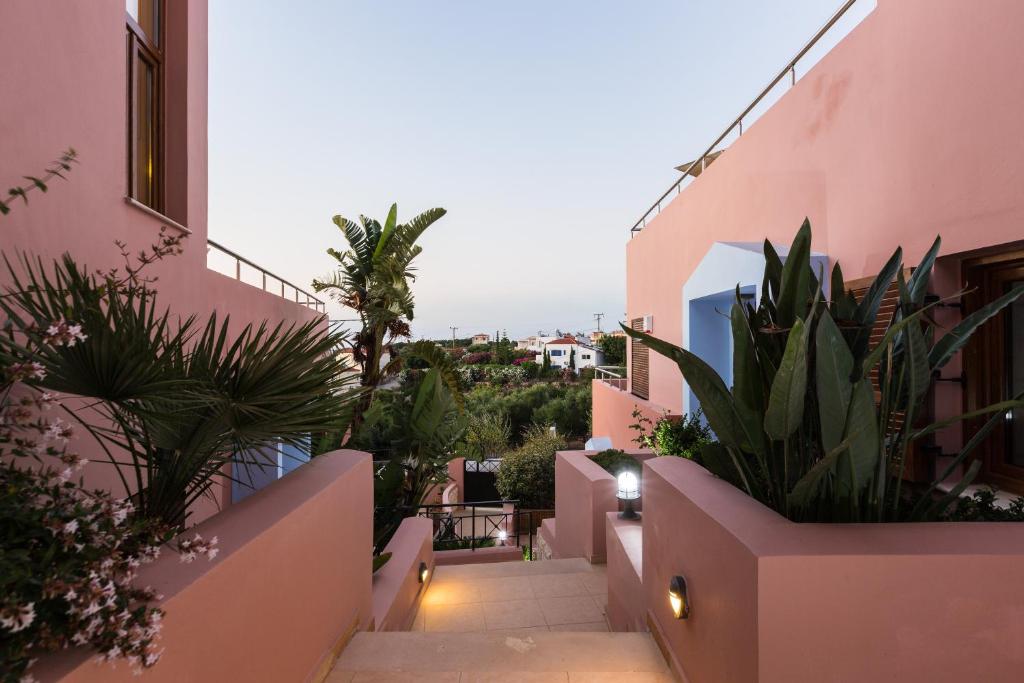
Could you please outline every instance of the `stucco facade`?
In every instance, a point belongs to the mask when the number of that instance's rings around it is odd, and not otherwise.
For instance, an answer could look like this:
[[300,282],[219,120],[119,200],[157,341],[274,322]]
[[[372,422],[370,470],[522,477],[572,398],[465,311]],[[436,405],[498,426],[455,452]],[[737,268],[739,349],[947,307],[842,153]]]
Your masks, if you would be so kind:
[[[1008,0],[966,4],[945,0],[879,0],[876,8],[739,137],[705,171],[668,204],[627,244],[627,320],[651,316],[654,335],[679,345],[689,344],[686,318],[691,312],[686,293],[707,258],[724,245],[758,245],[766,238],[779,246],[787,245],[806,216],[814,227],[813,251],[829,264],[839,262],[848,281],[874,275],[899,244],[907,264],[916,264],[937,234],[943,237],[942,257],[932,275],[931,291],[951,295],[963,286],[962,261],[974,255],[1019,249],[1024,235],[1024,202],[1020,190],[1024,169],[1024,138],[1013,134],[1024,95],[1018,81],[1024,58],[1018,44],[1024,6]],[[649,402],[635,400],[661,412],[680,413],[688,404],[683,379],[672,361],[650,353]],[[633,404],[629,391],[594,391],[595,435],[625,434]],[[961,409],[964,399],[959,386],[948,382],[936,388],[936,418]],[[938,320],[945,325],[959,319],[956,309],[939,309]],[[951,446],[960,440],[956,427],[939,436]],[[959,359],[949,366],[949,375],[960,373]]]
[[[9,66],[0,73],[0,92],[6,93],[0,115],[3,154],[0,158],[0,188],[24,183],[23,175],[39,175],[65,149],[75,147],[79,161],[64,181],[54,178],[47,193],[30,192],[28,205],[13,200],[10,214],[0,217],[0,246],[9,259],[24,251],[49,261],[67,252],[91,270],[122,266],[123,260],[115,241],[123,242],[131,254],[155,244],[161,227],[170,235],[186,235],[183,254],[155,263],[147,273],[158,278],[159,302],[184,317],[194,314],[203,321],[214,311],[221,317],[229,315],[236,329],[250,322],[309,321],[321,315],[313,309],[207,269],[207,216],[207,0],[183,0],[167,3],[164,30],[163,134],[164,216],[128,200],[128,67],[126,63],[126,13],[124,0],[57,0],[43,3],[30,0],[14,0],[0,4],[0,26],[5,27],[0,45],[0,61]],[[118,479],[110,464],[99,462],[86,468],[86,483],[118,490]],[[102,454],[92,455],[86,440],[73,446],[94,461],[104,461]],[[218,503],[230,503],[230,486],[223,485]],[[211,500],[197,518],[217,509]],[[3,270],[0,283],[8,281]]]

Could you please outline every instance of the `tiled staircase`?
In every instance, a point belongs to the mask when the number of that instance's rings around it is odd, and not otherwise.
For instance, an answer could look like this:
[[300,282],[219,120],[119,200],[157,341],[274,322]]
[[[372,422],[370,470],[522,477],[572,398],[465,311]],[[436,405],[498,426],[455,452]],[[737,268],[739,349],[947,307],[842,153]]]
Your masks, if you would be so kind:
[[366,632],[357,634],[344,650],[327,681],[331,683],[392,682],[475,682],[572,683],[614,681],[618,683],[667,683],[673,680],[658,648],[648,633],[609,633],[605,618],[606,588],[604,566],[593,566],[581,559],[534,561],[437,567],[410,632]]

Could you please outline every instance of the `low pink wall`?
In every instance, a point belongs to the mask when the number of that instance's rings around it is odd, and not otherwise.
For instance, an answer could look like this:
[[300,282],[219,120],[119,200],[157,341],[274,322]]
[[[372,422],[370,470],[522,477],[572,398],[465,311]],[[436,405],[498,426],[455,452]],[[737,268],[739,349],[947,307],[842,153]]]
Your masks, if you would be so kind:
[[[899,680],[926,681],[949,680],[1017,681],[1024,664],[1024,526],[1008,523],[850,524],[793,524],[686,459],[658,458],[644,463],[643,582],[645,606],[677,669],[687,681],[797,682]],[[674,620],[667,599],[668,582],[676,573],[687,577],[693,612],[687,621]]]
[[[322,456],[196,527],[205,538],[219,537],[220,554],[212,563],[201,559],[184,565],[176,553],[167,552],[140,572],[139,585],[151,585],[165,596],[160,605],[166,610],[161,645],[166,649],[160,662],[142,679],[153,683],[208,680],[268,682],[312,680],[354,629],[368,626],[371,620],[372,478],[370,455],[342,449]],[[115,668],[95,662],[88,652],[78,649],[45,656],[31,672],[40,680],[73,683],[134,681],[130,668],[123,662]]]
[[605,559],[605,540],[604,521],[606,512],[618,510],[615,479],[598,465],[589,460],[596,451],[561,451],[556,453],[555,469],[556,481],[556,510],[557,532],[553,549],[555,557],[582,557],[593,563],[603,563]]
[[608,593],[607,618],[611,631],[647,631],[642,582],[642,520],[621,520],[615,512],[608,512],[606,516],[606,536]]
[[419,582],[419,568],[421,563],[426,563],[432,576],[434,564],[431,520],[424,517],[411,517],[404,520],[383,551],[392,553],[392,558],[373,577],[373,614],[375,631],[407,630],[414,617],[426,585]]
[[[605,514],[619,511],[619,503],[616,497],[617,485],[614,477],[590,459],[598,451],[561,451],[556,453],[555,471],[556,477],[556,532],[553,539],[550,533],[545,535],[545,541],[550,544],[554,558],[582,557],[593,563],[603,563],[606,557],[605,534]],[[641,461],[655,456],[648,451],[626,451]]]
[[639,409],[644,416],[654,422],[667,414],[668,410],[634,395],[625,390],[616,388],[605,382],[594,379],[592,383],[592,437],[610,437],[613,448],[624,449],[635,448],[634,440],[638,433],[628,427],[637,421],[632,416],[633,409]]

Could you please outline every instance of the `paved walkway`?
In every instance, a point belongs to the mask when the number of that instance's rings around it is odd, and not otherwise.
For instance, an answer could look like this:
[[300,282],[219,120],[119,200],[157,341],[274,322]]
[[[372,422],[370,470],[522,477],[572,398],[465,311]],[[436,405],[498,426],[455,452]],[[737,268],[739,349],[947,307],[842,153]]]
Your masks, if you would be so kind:
[[670,683],[673,679],[649,633],[609,633],[604,614],[607,588],[605,569],[580,559],[445,566],[436,568],[410,632],[358,633],[343,652],[326,683]]

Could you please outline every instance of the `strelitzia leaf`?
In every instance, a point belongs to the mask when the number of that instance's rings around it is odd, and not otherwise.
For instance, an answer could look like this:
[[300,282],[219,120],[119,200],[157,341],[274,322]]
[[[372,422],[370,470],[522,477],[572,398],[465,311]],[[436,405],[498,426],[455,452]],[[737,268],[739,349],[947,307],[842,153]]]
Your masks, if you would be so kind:
[[805,219],[792,244],[782,270],[780,292],[776,304],[780,327],[787,328],[792,326],[797,318],[803,316],[811,274],[810,265],[810,251],[811,233],[809,221]]
[[807,357],[809,329],[802,319],[797,319],[790,332],[782,361],[773,381],[764,420],[764,429],[771,439],[783,441],[798,429],[803,419],[807,381],[808,361]]
[[945,366],[951,359],[968,341],[977,328],[989,319],[998,314],[1001,310],[1015,301],[1024,294],[1024,285],[1019,285],[1009,292],[979,309],[965,318],[933,346],[929,354],[929,364],[933,370],[938,370]]
[[853,370],[854,360],[845,340],[829,314],[824,312],[819,321],[816,336],[816,383],[822,441],[825,450],[831,452],[838,446],[843,437],[849,409],[849,404],[852,391],[851,375]]

